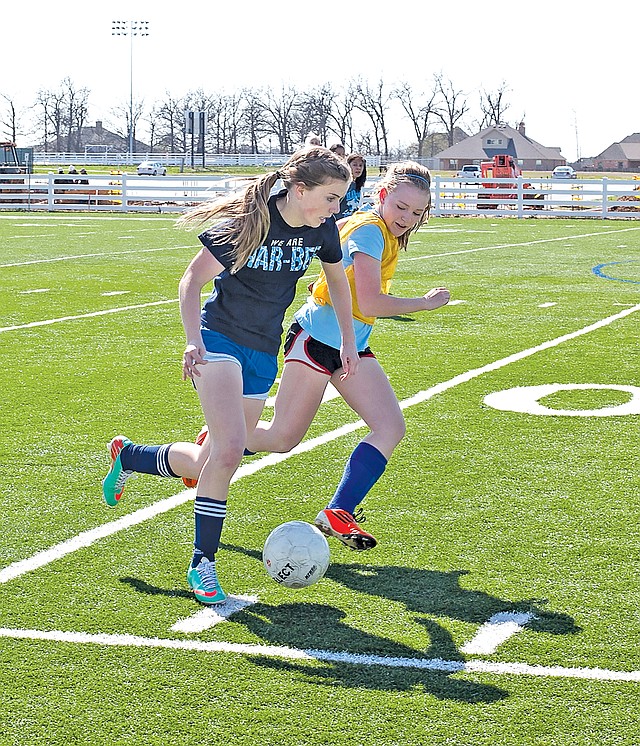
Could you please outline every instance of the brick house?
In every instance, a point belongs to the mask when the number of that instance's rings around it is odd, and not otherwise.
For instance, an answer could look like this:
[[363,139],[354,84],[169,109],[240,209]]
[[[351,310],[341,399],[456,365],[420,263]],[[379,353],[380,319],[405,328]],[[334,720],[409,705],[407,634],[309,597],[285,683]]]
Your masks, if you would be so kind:
[[566,165],[566,160],[562,155],[559,147],[546,147],[526,135],[525,125],[522,121],[516,129],[504,124],[485,128],[476,135],[469,137],[439,153],[435,157],[440,159],[440,170],[459,170],[463,165],[477,164],[498,154],[510,154],[516,159],[523,170],[534,171],[549,171],[559,165]]
[[593,159],[593,165],[596,171],[616,171],[625,172],[640,171],[640,133],[635,133],[628,136],[621,141],[613,143],[601,153]]

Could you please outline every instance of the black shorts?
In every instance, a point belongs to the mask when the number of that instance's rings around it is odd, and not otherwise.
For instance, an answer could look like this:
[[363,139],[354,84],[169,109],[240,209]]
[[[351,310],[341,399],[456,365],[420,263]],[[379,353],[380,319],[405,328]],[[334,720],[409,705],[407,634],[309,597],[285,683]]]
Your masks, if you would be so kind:
[[[288,331],[284,345],[284,363],[295,361],[300,362],[319,372],[330,376],[335,372],[343,367],[339,350],[329,346],[311,337],[297,322],[293,322]],[[358,353],[360,358],[368,357],[375,358],[374,352],[368,347]]]

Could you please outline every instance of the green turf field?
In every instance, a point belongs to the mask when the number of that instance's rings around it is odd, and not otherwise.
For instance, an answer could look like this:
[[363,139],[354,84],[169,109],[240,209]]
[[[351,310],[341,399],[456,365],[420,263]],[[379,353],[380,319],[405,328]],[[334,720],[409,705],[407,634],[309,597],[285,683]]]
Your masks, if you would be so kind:
[[435,219],[416,235],[401,262],[391,292],[416,295],[441,284],[451,288],[452,304],[435,312],[378,320],[371,342],[403,405],[408,434],[365,504],[368,528],[380,542],[370,553],[350,552],[331,539],[332,563],[324,580],[305,590],[290,591],[269,580],[261,564],[261,547],[269,531],[284,520],[312,520],[334,491],[347,455],[365,431],[340,398],[325,402],[303,446],[287,456],[247,459],[233,484],[218,565],[222,582],[238,609],[227,618],[196,604],[184,580],[192,548],[192,493],[177,480],[145,476],[129,481],[122,503],[112,510],[102,503],[99,485],[108,465],[106,443],[119,432],[141,443],[193,439],[202,422],[193,387],[181,380],[182,337],[176,284],[197,248],[196,234],[175,229],[170,217],[4,214],[0,216],[0,478],[0,746],[189,746],[203,744],[290,746],[576,746],[640,744],[640,530],[640,379],[640,223],[573,220]]

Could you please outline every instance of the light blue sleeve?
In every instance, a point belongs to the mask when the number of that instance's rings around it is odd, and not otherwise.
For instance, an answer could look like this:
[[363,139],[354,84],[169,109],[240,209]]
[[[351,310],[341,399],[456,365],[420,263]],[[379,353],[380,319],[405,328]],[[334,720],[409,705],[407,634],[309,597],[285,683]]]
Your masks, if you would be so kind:
[[384,248],[384,240],[382,232],[378,226],[370,224],[359,227],[354,231],[347,240],[346,248],[351,259],[355,252],[361,252],[381,261]]

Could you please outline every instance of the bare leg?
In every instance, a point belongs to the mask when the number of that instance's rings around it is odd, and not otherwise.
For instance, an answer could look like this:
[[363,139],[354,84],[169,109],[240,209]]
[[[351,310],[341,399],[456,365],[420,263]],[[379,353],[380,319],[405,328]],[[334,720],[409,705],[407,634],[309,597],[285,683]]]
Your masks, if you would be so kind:
[[216,571],[215,560],[227,510],[227,500],[230,482],[242,458],[248,426],[254,427],[262,408],[262,400],[245,400],[242,393],[243,385],[241,367],[230,361],[216,361],[204,365],[196,385],[199,397],[211,438],[207,447],[201,449],[207,456],[199,476],[196,498],[194,504],[194,553],[187,575],[188,582],[201,602],[208,604],[220,603],[227,597],[220,585]]
[[170,467],[176,475],[193,479],[197,479],[208,454],[208,450],[194,443],[182,442],[173,442],[168,454]]
[[306,433],[321,403],[324,392],[329,380],[328,376],[313,370],[308,366],[295,360],[285,364],[274,407],[274,415],[270,422],[258,422],[254,431],[250,431],[247,441],[247,449],[256,452],[288,452],[300,442]]
[[244,414],[242,391],[242,373],[240,367],[233,362],[221,361],[202,366],[201,375],[197,382],[197,390],[210,435],[209,448],[203,449],[207,456],[199,475],[198,494],[222,502],[226,501],[230,481],[242,458],[247,432]]
[[383,474],[390,456],[405,432],[404,420],[395,394],[376,358],[362,358],[356,378],[340,381],[340,371],[335,372],[332,382],[352,409],[360,415],[370,428],[370,432],[356,447],[347,460],[340,483],[327,507],[318,514],[314,523],[323,533],[336,538],[352,549],[365,550],[375,547],[377,542],[374,536],[360,528],[356,519],[356,509]]
[[[169,451],[169,463],[173,472],[179,476],[197,480],[208,455],[210,438],[208,431],[201,445],[191,442],[173,442]],[[264,408],[264,400],[243,397],[243,405],[247,432],[252,432],[256,425]]]
[[333,374],[332,383],[350,407],[365,421],[371,432],[363,440],[378,449],[388,461],[397,445],[403,439],[406,429],[405,422],[394,391],[378,361],[374,358],[361,358],[357,375],[340,382],[340,370]]

